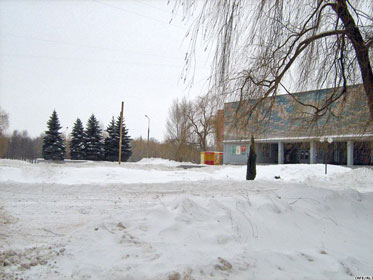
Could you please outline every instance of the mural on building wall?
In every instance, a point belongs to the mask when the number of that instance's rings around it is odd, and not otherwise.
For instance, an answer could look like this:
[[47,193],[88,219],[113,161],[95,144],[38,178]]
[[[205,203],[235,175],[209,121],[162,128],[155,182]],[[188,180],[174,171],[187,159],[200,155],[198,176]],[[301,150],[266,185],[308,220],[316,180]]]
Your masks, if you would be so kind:
[[[326,114],[315,121],[313,118],[315,109],[311,106],[304,106],[297,102],[289,95],[280,95],[274,98],[270,98],[266,100],[252,112],[251,117],[247,119],[247,107],[253,106],[257,100],[226,103],[224,107],[224,116],[225,140],[229,140],[248,139],[252,133],[257,138],[302,137],[329,135],[350,135],[348,134],[362,135],[373,132],[373,125],[371,121],[366,98],[362,85],[357,85],[348,87],[345,97],[336,102]],[[325,89],[298,93],[293,96],[303,103],[317,106],[322,104],[332,93],[333,89]]]

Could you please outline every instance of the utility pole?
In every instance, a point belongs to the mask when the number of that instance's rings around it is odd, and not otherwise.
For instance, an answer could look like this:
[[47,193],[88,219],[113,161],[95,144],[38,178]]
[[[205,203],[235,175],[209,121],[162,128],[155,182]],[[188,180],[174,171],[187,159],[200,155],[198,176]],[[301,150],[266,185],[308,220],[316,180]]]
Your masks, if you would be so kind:
[[150,119],[146,114],[145,116],[148,120],[148,127],[147,142],[147,156],[149,159],[149,143],[150,127]]
[[120,123],[120,131],[119,148],[119,158],[118,162],[120,165],[121,161],[122,147],[122,142],[123,126],[123,113],[124,103],[122,100],[121,106]]

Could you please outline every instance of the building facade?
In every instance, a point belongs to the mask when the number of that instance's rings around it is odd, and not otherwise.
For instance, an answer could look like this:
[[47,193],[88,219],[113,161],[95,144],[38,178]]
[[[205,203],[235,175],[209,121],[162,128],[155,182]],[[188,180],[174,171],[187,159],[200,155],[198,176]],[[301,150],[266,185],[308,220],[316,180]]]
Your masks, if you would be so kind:
[[[347,165],[373,165],[373,125],[371,120],[364,90],[361,85],[347,87],[347,92],[320,117],[314,120],[313,110],[323,105],[325,101],[339,94],[340,89],[327,89],[298,93],[290,95],[280,95],[267,100],[247,117],[247,108],[254,105],[256,100],[226,103],[224,107],[224,164],[245,164],[247,160],[247,154],[249,150],[251,135],[254,135],[256,143],[257,163],[280,163],[322,163],[327,162],[332,164]],[[310,105],[304,107],[301,103]]]

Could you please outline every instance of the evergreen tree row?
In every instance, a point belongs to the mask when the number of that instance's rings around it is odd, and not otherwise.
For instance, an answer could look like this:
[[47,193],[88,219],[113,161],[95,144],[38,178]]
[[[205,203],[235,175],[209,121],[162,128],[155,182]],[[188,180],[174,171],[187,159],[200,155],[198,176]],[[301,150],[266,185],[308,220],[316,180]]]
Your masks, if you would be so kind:
[[[74,124],[71,135],[70,150],[71,159],[76,160],[90,160],[97,161],[101,160],[114,161],[118,161],[119,156],[120,124],[120,115],[115,122],[114,117],[113,118],[106,130],[109,135],[104,139],[103,134],[98,121],[93,113],[88,121],[85,130],[81,120],[78,118]],[[59,129],[61,129],[58,118],[57,113],[54,111],[48,123],[48,129],[44,138],[42,151],[44,159],[51,160],[63,160],[65,155],[65,146]],[[126,161],[128,160],[132,153],[130,141],[131,141],[123,120],[121,160]]]

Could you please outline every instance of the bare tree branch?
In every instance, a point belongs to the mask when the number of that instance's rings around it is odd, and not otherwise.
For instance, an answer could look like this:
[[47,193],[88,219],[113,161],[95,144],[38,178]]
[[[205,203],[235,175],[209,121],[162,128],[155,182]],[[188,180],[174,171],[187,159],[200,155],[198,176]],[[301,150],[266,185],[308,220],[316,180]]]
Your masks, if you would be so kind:
[[[373,44],[372,35],[373,20],[372,13],[366,11],[372,7],[372,1],[322,0],[315,1],[301,0],[296,2],[280,1],[244,1],[240,0],[218,1],[203,0],[201,7],[199,1],[178,0],[183,4],[184,14],[192,10],[198,14],[194,27],[194,32],[203,34],[202,38],[211,45],[216,45],[211,77],[211,91],[218,93],[230,100],[240,100],[235,115],[238,124],[242,119],[246,121],[257,110],[261,110],[265,107],[265,116],[271,117],[270,110],[274,103],[273,99],[264,107],[260,105],[270,97],[274,97],[286,88],[287,93],[325,87],[342,88],[334,91],[326,100],[318,104],[308,104],[297,98],[293,99],[300,105],[312,108],[314,121],[328,114],[332,116],[336,114],[332,108],[334,103],[344,100],[347,86],[363,82],[371,117],[373,121],[373,79],[371,63],[372,55],[370,49]],[[254,104],[248,105],[247,100],[254,100]],[[194,40],[199,36],[193,35]]]

